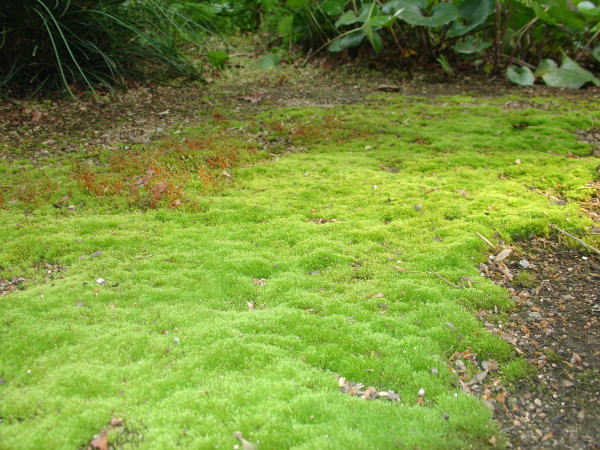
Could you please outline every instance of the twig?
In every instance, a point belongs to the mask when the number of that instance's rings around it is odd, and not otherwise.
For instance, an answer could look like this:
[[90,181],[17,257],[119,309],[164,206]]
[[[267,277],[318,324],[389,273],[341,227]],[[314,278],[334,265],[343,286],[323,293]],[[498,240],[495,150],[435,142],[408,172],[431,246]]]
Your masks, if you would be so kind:
[[497,248],[496,247],[494,244],[481,234],[478,232],[475,233],[487,244],[487,245],[493,249]]
[[457,285],[453,283],[441,275],[437,272],[431,269],[429,269],[429,273],[433,274],[434,275],[438,278],[443,281],[450,286],[456,289],[462,289],[462,286]]
[[585,242],[584,241],[568,232],[553,224],[548,225],[554,229],[563,234],[571,238],[580,244],[587,249],[597,254],[598,255],[600,255],[600,250]]
[[576,61],[578,61],[584,53],[592,44],[594,40],[600,36],[600,30],[598,30],[580,50],[577,54],[575,58]]
[[510,60],[510,63],[515,62],[523,66],[525,66],[531,69],[536,69],[536,67],[520,59],[510,55],[506,55],[502,54],[501,57],[505,58]]

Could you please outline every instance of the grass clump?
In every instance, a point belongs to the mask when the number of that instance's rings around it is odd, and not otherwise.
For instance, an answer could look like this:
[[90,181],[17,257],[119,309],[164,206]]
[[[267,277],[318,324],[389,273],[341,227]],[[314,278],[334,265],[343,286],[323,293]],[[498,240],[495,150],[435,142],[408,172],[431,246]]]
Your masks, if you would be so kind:
[[[570,229],[590,224],[573,202],[558,206],[539,193],[560,190],[567,198],[584,198],[597,163],[590,158],[569,158],[565,155],[590,151],[576,140],[571,130],[593,127],[599,113],[572,104],[564,111],[516,111],[511,114],[537,117],[533,124],[517,131],[500,102],[464,96],[427,100],[395,96],[375,97],[368,104],[327,109],[288,108],[260,113],[251,121],[226,125],[227,133],[220,133],[218,121],[201,131],[192,129],[183,139],[134,150],[121,168],[108,154],[74,162],[60,159],[47,169],[57,187],[48,200],[24,204],[8,189],[0,216],[0,279],[24,275],[26,289],[1,298],[3,352],[0,356],[0,417],[0,442],[10,448],[83,446],[116,415],[127,420],[123,431],[113,430],[111,439],[123,446],[200,448],[234,446],[233,431],[266,448],[482,448],[499,433],[485,404],[457,390],[447,359],[468,348],[481,359],[497,359],[505,375],[514,380],[529,374],[527,362],[516,358],[510,345],[488,332],[472,313],[482,308],[506,311],[512,306],[505,291],[480,276],[476,266],[486,258],[484,244],[475,232],[490,236],[496,230],[506,239],[517,233],[545,233],[550,222]],[[105,197],[80,186],[76,167],[94,165],[91,173],[132,180],[144,174],[151,160],[177,175],[177,183],[198,206],[173,208],[165,198],[154,209],[130,205],[127,188]],[[402,402],[367,401],[340,393],[336,376],[401,394]],[[232,180],[207,188],[198,172],[218,150],[238,148],[238,154],[226,170],[217,162],[214,171],[230,170]],[[0,170],[5,186],[40,174],[39,166],[2,161]],[[319,118],[338,117],[343,125],[294,137],[293,129],[324,124]],[[52,262],[65,269],[48,281],[38,275],[41,262]],[[55,208],[51,202],[70,191],[77,208]],[[468,276],[473,287],[456,289],[431,274],[433,270],[457,286]],[[272,148],[294,150],[270,159],[264,158]],[[190,142],[202,142],[197,151],[189,149]],[[261,127],[276,135],[271,143]]]
[[180,6],[161,0],[58,0],[54,1],[32,0],[6,0],[0,19],[0,92],[13,95],[28,91],[61,87],[73,94],[80,88],[93,90],[99,86],[104,87],[123,86],[130,82],[151,77],[179,76],[198,77],[199,73],[192,63],[182,54],[180,43],[197,43],[200,38],[200,32],[206,29],[203,24],[210,19],[206,8],[194,15],[196,21],[192,21],[183,14]]
[[523,358],[516,358],[505,365],[503,369],[503,376],[505,380],[509,383],[516,383],[523,380],[532,379],[536,375],[537,371],[536,367]]

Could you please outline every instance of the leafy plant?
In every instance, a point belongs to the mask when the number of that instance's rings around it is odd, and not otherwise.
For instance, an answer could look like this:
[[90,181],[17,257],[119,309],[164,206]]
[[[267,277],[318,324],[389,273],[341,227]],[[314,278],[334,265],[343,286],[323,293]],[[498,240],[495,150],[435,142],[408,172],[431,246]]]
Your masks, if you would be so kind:
[[[600,8],[590,1],[580,2],[571,8],[563,0],[390,0],[289,0],[285,2],[271,2],[270,15],[278,18],[276,27],[267,28],[278,34],[284,44],[301,44],[312,56],[326,50],[333,53],[348,51],[353,56],[372,54],[388,57],[388,61],[401,61],[403,66],[439,64],[447,74],[452,67],[498,72],[509,66],[533,66],[544,59],[560,57],[562,50],[571,56],[575,63],[595,64],[600,51],[593,46],[600,30],[598,20]],[[528,84],[535,79],[530,70],[511,68],[509,79]],[[566,71],[574,70],[567,65]]]
[[[183,14],[191,8],[189,3],[173,5],[164,0],[7,0],[0,12],[0,89],[14,91],[21,89],[56,87],[62,86],[71,92],[79,85],[93,90],[98,85],[106,86],[125,85],[129,80],[173,74],[197,77],[199,71],[181,54],[179,43],[197,41],[197,31],[207,28]],[[206,9],[196,8],[196,19],[201,20]]]

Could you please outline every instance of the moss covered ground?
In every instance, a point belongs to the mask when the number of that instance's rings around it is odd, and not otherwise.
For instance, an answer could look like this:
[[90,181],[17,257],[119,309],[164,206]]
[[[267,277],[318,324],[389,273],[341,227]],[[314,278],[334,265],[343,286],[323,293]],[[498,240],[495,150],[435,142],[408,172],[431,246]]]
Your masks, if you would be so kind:
[[[508,240],[548,233],[550,223],[577,232],[591,225],[576,203],[591,196],[599,159],[587,156],[591,147],[578,142],[573,131],[598,126],[598,103],[560,99],[530,99],[528,107],[507,107],[515,98],[458,96],[426,98],[388,94],[371,96],[363,104],[325,108],[266,108],[252,118],[233,120],[226,113],[160,143],[30,162],[26,159],[0,162],[2,201],[0,212],[0,280],[23,276],[25,289],[0,297],[0,378],[0,449],[80,448],[116,417],[124,418],[125,426],[111,431],[109,441],[119,448],[233,448],[235,430],[262,448],[483,448],[503,440],[486,405],[459,389],[447,361],[454,352],[469,349],[483,359],[495,359],[512,378],[529,369],[508,344],[487,331],[474,315],[481,308],[507,311],[512,305],[506,292],[480,276],[477,265],[485,259],[485,243],[476,234]],[[365,400],[339,392],[337,376],[401,394],[401,401]]]

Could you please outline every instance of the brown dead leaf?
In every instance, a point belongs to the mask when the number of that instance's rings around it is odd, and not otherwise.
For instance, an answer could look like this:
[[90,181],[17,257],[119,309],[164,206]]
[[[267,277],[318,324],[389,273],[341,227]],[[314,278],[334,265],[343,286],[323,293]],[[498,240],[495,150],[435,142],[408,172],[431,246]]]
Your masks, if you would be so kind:
[[244,438],[241,432],[237,431],[235,432],[234,433],[234,437],[240,441],[243,450],[254,450],[258,449],[258,446],[245,439]]
[[497,371],[499,367],[497,361],[492,359],[488,359],[490,360],[485,361],[485,366],[484,368],[490,371]]
[[376,388],[371,386],[370,385],[364,392],[362,396],[365,400],[373,400],[377,398],[378,396],[378,392]]
[[475,375],[472,379],[465,383],[465,385],[469,386],[474,384],[478,384],[482,382],[487,376],[489,372],[487,371],[489,370],[484,370]]
[[504,248],[506,249],[501,250],[494,258],[496,262],[500,262],[507,258],[511,253],[512,251],[512,249],[508,248]]
[[256,308],[255,304],[252,302],[247,302],[246,304],[248,308],[248,309],[253,310],[257,309]]
[[260,103],[263,99],[263,95],[260,93],[253,93],[248,95],[242,96],[239,98],[251,104],[255,104]]
[[118,427],[123,425],[124,424],[124,420],[121,418],[113,417],[110,422],[110,425],[114,427]]
[[267,282],[267,280],[263,278],[258,279],[256,278],[255,278],[252,280],[255,285],[261,286],[265,286]]
[[93,449],[102,450],[108,450],[108,431],[107,429],[103,429],[98,436],[90,442],[90,444]]
[[506,397],[507,393],[505,392],[501,392],[497,394],[496,393],[495,400],[498,402],[505,404],[506,400]]
[[38,110],[36,109],[31,112],[31,121],[36,124],[40,122],[42,120],[43,116],[43,114]]

